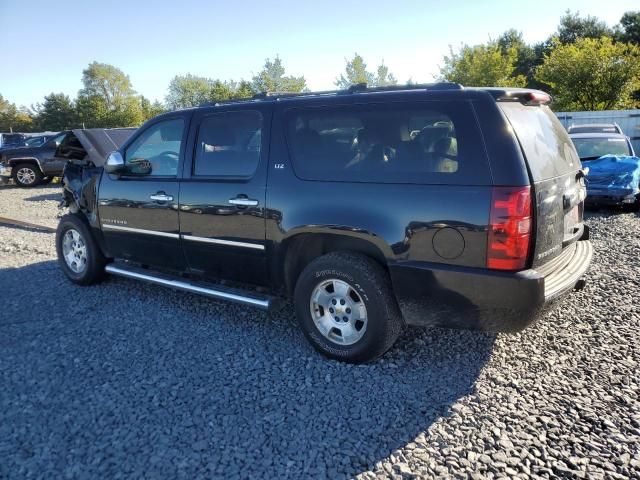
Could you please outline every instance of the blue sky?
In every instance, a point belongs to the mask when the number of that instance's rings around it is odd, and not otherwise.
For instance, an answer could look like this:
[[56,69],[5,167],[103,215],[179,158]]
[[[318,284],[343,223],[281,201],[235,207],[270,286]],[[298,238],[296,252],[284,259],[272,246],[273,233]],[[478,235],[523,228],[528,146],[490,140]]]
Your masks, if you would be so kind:
[[413,1],[368,0],[364,2],[329,0],[314,2],[274,0],[237,2],[211,0],[101,1],[58,1],[0,0],[0,49],[2,53],[0,83],[0,94],[19,105],[31,105],[50,92],[63,92],[74,97],[81,86],[81,72],[93,60],[116,65],[129,75],[136,90],[149,98],[163,100],[170,80],[174,75],[188,73],[223,79],[248,79],[263,66],[265,58],[280,55],[289,74],[305,75],[311,89],[332,88],[335,78],[344,68],[345,58],[359,52],[371,68],[383,60],[402,83],[411,77],[415,82],[431,81],[450,46],[481,43],[511,27],[522,31],[526,41],[533,42],[543,40],[556,29],[559,18],[567,8],[599,17],[611,25],[617,23],[623,12],[639,8],[637,1],[618,0],[606,2],[601,0],[559,1],[541,0],[519,4],[515,1]]

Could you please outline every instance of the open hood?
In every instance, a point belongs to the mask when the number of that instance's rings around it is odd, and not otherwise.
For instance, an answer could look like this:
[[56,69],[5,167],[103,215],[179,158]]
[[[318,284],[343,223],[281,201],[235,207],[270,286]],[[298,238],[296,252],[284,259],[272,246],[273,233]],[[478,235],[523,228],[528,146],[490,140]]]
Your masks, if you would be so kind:
[[89,129],[75,129],[71,131],[71,134],[67,135],[56,151],[56,156],[70,159],[81,160],[86,160],[98,167],[103,166],[109,153],[120,148],[119,147],[132,135],[136,128],[116,128],[110,129],[93,128]]

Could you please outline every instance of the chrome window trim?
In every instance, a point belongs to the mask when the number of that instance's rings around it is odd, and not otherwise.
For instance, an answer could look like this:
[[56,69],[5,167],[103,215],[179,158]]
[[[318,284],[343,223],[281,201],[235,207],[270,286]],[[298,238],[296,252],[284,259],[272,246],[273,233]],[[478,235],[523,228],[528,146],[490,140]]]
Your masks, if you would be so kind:
[[189,235],[181,235],[182,239],[187,240],[200,242],[232,246],[255,249],[260,250],[264,250],[265,246],[261,244],[242,242],[233,241],[214,238],[201,237]]
[[148,230],[129,227],[123,227],[125,226],[107,224],[103,223],[102,228],[104,229],[129,232],[134,233],[138,233],[169,238],[179,239],[180,235],[178,234]]

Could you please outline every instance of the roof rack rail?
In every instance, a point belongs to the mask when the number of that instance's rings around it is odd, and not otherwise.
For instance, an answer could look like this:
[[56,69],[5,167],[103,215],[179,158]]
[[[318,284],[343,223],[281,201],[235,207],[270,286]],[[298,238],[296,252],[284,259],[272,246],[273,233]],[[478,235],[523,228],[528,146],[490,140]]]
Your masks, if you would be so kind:
[[299,92],[262,92],[255,94],[251,97],[242,99],[228,100],[208,102],[199,106],[212,106],[230,103],[249,102],[271,99],[276,100],[289,98],[330,95],[344,95],[360,93],[386,92],[416,90],[461,90],[464,88],[461,84],[450,82],[437,82],[435,83],[396,85],[391,85],[370,87],[365,83],[360,83],[354,84],[345,89],[315,91]]

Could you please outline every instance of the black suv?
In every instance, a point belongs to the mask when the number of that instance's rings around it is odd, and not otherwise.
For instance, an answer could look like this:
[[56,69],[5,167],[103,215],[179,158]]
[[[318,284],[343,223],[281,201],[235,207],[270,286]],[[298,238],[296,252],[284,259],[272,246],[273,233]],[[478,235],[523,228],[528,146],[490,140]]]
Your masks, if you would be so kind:
[[547,105],[551,97],[536,90],[471,88],[445,83],[387,88],[359,86],[343,91],[257,96],[251,100],[220,103],[164,114],[147,122],[102,166],[89,162],[69,162],[64,173],[65,199],[72,212],[61,219],[56,238],[60,266],[71,281],[84,285],[94,283],[109,273],[267,309],[280,297],[292,297],[301,329],[315,348],[331,358],[354,362],[372,361],[391,347],[405,324],[516,332],[532,322],[550,302],[579,285],[593,255],[587,228],[583,223],[584,173],[568,134]]

